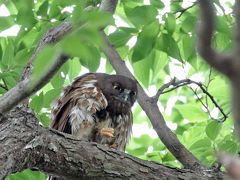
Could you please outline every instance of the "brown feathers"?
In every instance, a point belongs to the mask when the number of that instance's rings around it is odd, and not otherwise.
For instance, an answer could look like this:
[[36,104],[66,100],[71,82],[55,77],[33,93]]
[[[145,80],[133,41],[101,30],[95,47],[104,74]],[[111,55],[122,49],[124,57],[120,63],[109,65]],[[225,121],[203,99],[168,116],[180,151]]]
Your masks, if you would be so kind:
[[[122,151],[124,151],[130,136],[132,125],[132,115],[131,108],[136,99],[137,91],[137,87],[135,82],[127,77],[116,75],[109,75],[101,73],[89,73],[75,79],[73,83],[65,88],[61,96],[57,101],[52,110],[52,119],[53,121],[51,127],[60,131],[72,134],[80,139],[85,139],[110,146]],[[108,132],[112,132],[113,134],[109,136]],[[101,132],[107,132],[105,134]]]

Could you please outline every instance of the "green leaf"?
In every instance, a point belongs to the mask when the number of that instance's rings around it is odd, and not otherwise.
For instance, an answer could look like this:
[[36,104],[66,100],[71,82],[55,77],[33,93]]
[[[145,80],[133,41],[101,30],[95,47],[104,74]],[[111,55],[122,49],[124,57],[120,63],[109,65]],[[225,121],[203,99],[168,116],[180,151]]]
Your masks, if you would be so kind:
[[198,140],[190,146],[190,150],[197,150],[195,149],[200,150],[209,149],[211,146],[211,142],[208,138],[204,138],[199,140]]
[[8,67],[12,66],[13,65],[14,57],[14,45],[12,41],[8,41],[7,47],[6,48],[4,52],[3,51],[2,63]]
[[143,59],[149,55],[153,48],[155,44],[156,38],[159,32],[159,23],[156,21],[155,21],[151,23],[143,27],[143,28],[142,32],[139,33],[136,44],[134,47],[132,57],[132,61],[135,62],[139,61],[139,60]]
[[219,150],[222,151],[234,154],[237,153],[238,149],[238,147],[236,143],[237,142],[235,142],[231,140],[225,140],[225,139],[219,143],[218,146]]
[[186,34],[187,35],[183,35],[182,38],[182,45],[184,54],[184,58],[188,61],[196,54],[195,45],[196,41],[195,40],[197,39],[192,36],[191,38],[190,36]]
[[48,9],[49,5],[48,0],[45,0],[41,5],[38,10],[37,13],[37,15],[43,16],[47,16]]
[[186,32],[186,33],[195,31],[196,27],[195,29],[196,23],[196,16],[194,16],[190,14],[191,15],[188,15],[182,23],[181,29],[185,32]]
[[5,1],[4,3],[8,9],[11,15],[13,15],[17,14],[18,11],[15,5],[12,1]]
[[169,58],[166,53],[161,51],[155,50],[154,53],[155,57],[153,59],[153,63],[151,65],[152,71],[153,69],[153,74],[156,76],[152,78],[156,79],[160,77],[157,76],[161,73],[162,68],[163,70],[164,68],[167,64],[169,62]]
[[131,36],[131,34],[130,34],[125,31],[121,30],[118,30],[109,35],[109,39],[111,43],[112,44],[117,48],[122,46],[126,45],[126,44],[130,38]]
[[38,113],[39,112],[40,112],[43,106],[44,100],[44,96],[42,91],[40,94],[33,97],[30,103],[30,107],[34,109],[34,111]]
[[14,87],[16,85],[17,81],[13,76],[13,73],[10,74],[12,75],[4,78],[4,79],[9,89]]
[[100,54],[97,48],[93,47],[88,47],[92,50],[90,50],[91,54],[89,54],[89,57],[83,58],[80,59],[81,64],[87,68],[92,72],[95,72],[98,68],[100,64]]
[[57,89],[63,87],[65,79],[66,78],[62,77],[61,72],[58,72],[58,74],[57,72],[51,80],[51,83],[53,87]]
[[61,9],[60,9],[58,5],[57,7],[56,1],[53,1],[53,2],[50,7],[49,14],[49,18],[53,18],[57,16],[61,15]]
[[150,0],[151,5],[152,5],[160,9],[164,8],[165,7],[164,3],[160,0]]
[[62,88],[58,88],[60,89],[52,89],[48,91],[44,94],[44,107],[48,107],[46,108],[50,107],[54,100],[56,100],[60,95]]
[[226,81],[222,76],[219,76],[215,77],[213,81],[210,84],[208,90],[208,92],[214,96],[214,98],[218,100],[218,101],[225,102],[229,102],[230,94],[230,90]]
[[175,108],[180,112],[183,117],[184,118],[185,118],[192,122],[196,122],[203,121],[209,119],[208,114],[202,110],[201,111],[201,107],[195,104],[184,104],[180,105],[176,105]]
[[230,26],[227,21],[228,21],[227,17],[223,16],[217,16],[216,26],[216,30],[220,32],[229,36],[230,39],[231,37],[230,35],[232,31],[231,30],[229,27]]
[[222,125],[222,124],[218,122],[213,120],[213,121],[210,122],[206,127],[205,131],[207,135],[211,140],[215,140],[218,135],[220,132]]
[[23,50],[19,50],[15,56],[14,61],[18,64],[24,66],[25,66],[27,62],[30,55],[30,53],[29,53],[28,49],[21,49]]
[[136,27],[140,27],[156,20],[156,16],[158,15],[157,9],[153,6],[149,5],[146,5],[142,6],[138,6],[134,8],[130,8],[125,6],[124,8],[126,15],[129,19]]
[[38,115],[38,118],[44,127],[49,127],[50,123],[50,119],[47,115],[43,113],[43,114]]
[[39,171],[32,171],[29,169],[25,170],[21,172],[18,172],[7,177],[6,180],[44,180],[48,177],[45,174]]
[[156,47],[158,50],[166,52],[168,55],[172,57],[177,59],[181,59],[180,54],[180,53],[177,42],[173,39],[171,35],[163,33],[164,34],[161,34],[157,41],[156,46]]
[[165,27],[169,34],[173,34],[173,33],[175,30],[176,22],[176,18],[174,14],[170,13],[169,14],[168,12],[167,17],[165,20]]
[[1,17],[0,15],[0,32],[7,29],[13,25],[15,24],[14,19],[15,18],[11,16]]
[[77,77],[80,73],[81,67],[80,60],[77,58],[73,58],[72,60],[68,61],[69,67],[70,67],[68,75],[69,75],[69,77],[70,81],[74,81],[72,80]]
[[133,64],[134,73],[138,80],[146,87],[148,87],[150,79],[150,74],[151,64],[154,57],[154,54],[153,53],[151,54],[147,57],[144,59],[140,61],[134,62],[133,62],[132,66]]
[[171,154],[173,153],[167,152],[162,158],[163,163],[164,162],[169,161],[173,161],[177,159]]
[[149,135],[145,134],[143,136],[142,134],[139,138],[135,138],[133,139],[135,143],[142,145],[146,147],[149,147],[147,146],[151,145],[152,141],[151,137]]
[[[27,5],[28,6],[24,6],[19,9],[17,16],[17,20],[16,20],[18,24],[22,25],[24,27],[30,28],[37,22],[36,20],[31,6]],[[28,0],[24,0],[26,1]],[[26,4],[28,4],[27,2]]]
[[54,48],[50,46],[45,46],[43,50],[38,54],[35,61],[34,60],[32,80],[35,81],[45,74],[52,65],[58,55],[59,52]]

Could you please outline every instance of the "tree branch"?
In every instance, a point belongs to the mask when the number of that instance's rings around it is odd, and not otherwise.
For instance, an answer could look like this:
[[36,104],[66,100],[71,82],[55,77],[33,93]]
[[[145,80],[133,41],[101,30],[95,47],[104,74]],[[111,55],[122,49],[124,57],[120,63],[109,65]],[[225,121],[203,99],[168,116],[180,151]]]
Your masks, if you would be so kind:
[[[156,104],[158,101],[159,97],[163,94],[167,93],[176,89],[183,86],[191,84],[196,84],[202,91],[208,97],[209,97],[212,102],[215,106],[220,111],[223,116],[220,120],[219,122],[223,122],[228,118],[227,114],[225,114],[223,110],[218,104],[214,98],[201,83],[194,81],[190,79],[178,80],[177,81],[175,77],[173,80],[161,86],[157,92],[156,95],[151,98],[154,103]],[[202,102],[201,102],[206,109],[207,110],[209,111],[206,105]],[[174,86],[172,88],[168,89],[170,86]],[[199,96],[198,99],[200,100]],[[209,115],[211,116],[210,113]]]
[[234,119],[235,132],[237,133],[239,139],[240,137],[240,93],[239,95],[240,89],[240,76],[239,72],[240,66],[240,61],[239,57],[240,53],[240,33],[238,28],[240,28],[240,4],[239,0],[236,0],[235,3],[234,10],[236,21],[235,19],[236,24],[235,29],[235,39],[234,56],[235,68],[237,69],[237,73],[235,75],[231,80],[232,86],[232,107]]
[[214,15],[213,2],[210,0],[199,0],[200,10],[200,24],[198,30],[198,51],[203,58],[212,66],[222,73],[226,75],[227,77],[231,78],[235,76],[239,70],[235,68],[235,63],[234,59],[231,55],[221,54],[215,51],[212,46],[212,40],[214,28]]
[[185,12],[194,7],[197,3],[197,1],[196,1],[192,3],[193,4],[185,8],[179,10],[174,13],[179,13],[179,15],[175,18],[180,18]]
[[23,170],[26,168],[31,168],[39,170],[55,176],[57,175],[64,179],[72,180],[77,179],[142,179],[160,179],[164,180],[171,179],[197,179],[202,180],[213,179],[211,180],[226,178],[228,178],[222,174],[211,170],[206,171],[204,170],[195,172],[190,170],[170,168],[157,163],[142,160],[99,144],[76,140],[73,136],[55,131],[50,131],[40,126],[37,120],[32,112],[25,108],[16,108],[0,119],[1,124],[0,129],[0,147],[1,151],[0,156],[0,179],[4,179],[8,175],[14,172],[18,172]]
[[[158,135],[161,140],[172,154],[176,157],[176,159],[180,161],[186,168],[195,169],[202,167],[202,166],[199,161],[195,158],[193,154],[186,149],[180,142],[177,138],[175,134],[168,128],[162,115],[159,110],[159,109],[156,104],[152,102],[150,97],[147,96],[142,87],[141,87],[138,82],[138,99],[137,97],[138,102],[149,118],[154,128]],[[117,73],[118,74],[126,76],[131,78],[135,80],[134,76],[131,73],[126,66],[124,61],[122,60],[120,56],[107,39],[106,35],[102,32],[102,34],[105,44],[104,42],[103,50],[106,56],[113,67]]]

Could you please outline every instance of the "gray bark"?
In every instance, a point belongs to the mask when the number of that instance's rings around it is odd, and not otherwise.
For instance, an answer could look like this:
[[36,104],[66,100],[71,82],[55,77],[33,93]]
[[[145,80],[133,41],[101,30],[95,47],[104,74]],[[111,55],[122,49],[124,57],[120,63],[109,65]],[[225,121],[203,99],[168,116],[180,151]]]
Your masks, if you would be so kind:
[[46,172],[52,175],[57,175],[69,179],[150,179],[196,179],[200,180],[211,179],[225,179],[225,176],[212,170],[200,170],[196,171],[185,169],[180,169],[172,168],[153,162],[141,160],[137,158],[104,146],[99,144],[81,141],[75,139],[70,135],[41,127],[38,122],[35,116],[29,109],[23,108],[15,108],[6,115],[1,117],[0,122],[0,179],[5,179],[3,178],[12,173],[21,171],[27,168],[31,168]]

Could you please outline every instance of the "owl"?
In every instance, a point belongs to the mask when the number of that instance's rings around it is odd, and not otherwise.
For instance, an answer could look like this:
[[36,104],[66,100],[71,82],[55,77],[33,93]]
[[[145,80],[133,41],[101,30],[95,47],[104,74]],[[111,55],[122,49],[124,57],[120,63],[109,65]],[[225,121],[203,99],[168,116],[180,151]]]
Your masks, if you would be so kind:
[[51,128],[67,133],[72,134],[75,138],[103,144],[121,151],[124,151],[131,134],[133,120],[131,108],[136,100],[137,94],[137,85],[135,81],[129,78],[119,75],[110,75],[102,73],[87,73],[75,79],[73,83],[65,88],[61,96],[57,101],[54,107],[53,107],[51,115],[52,121]]

